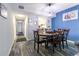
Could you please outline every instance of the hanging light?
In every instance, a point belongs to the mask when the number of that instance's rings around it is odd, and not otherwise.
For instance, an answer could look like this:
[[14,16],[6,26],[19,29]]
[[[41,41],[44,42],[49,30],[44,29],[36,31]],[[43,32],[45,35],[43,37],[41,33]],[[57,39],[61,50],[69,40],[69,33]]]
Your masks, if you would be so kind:
[[47,6],[49,6],[49,7],[55,4],[56,3],[48,3]]

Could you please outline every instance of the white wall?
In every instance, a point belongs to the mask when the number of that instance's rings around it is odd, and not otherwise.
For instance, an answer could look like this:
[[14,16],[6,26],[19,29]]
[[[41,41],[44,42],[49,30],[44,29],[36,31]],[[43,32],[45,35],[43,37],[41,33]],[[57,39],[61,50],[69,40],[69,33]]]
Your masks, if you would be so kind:
[[40,26],[41,24],[45,25],[41,27],[46,28],[47,28],[47,18],[42,16],[39,16],[38,19],[38,25]]
[[24,29],[25,33],[24,33],[27,40],[28,40],[28,16],[26,14],[25,23],[25,27],[24,25],[25,28]]
[[[51,29],[51,18],[47,18],[47,24],[46,25],[48,29]],[[49,26],[50,26],[50,27],[49,28]]]
[[4,18],[0,16],[0,57],[1,55],[5,56],[9,55],[10,49],[12,45],[12,43],[14,39],[13,34],[12,21],[12,16],[10,8],[6,5],[8,13],[8,17],[9,18],[5,19]]
[[34,38],[33,31],[36,30],[37,30],[38,26],[38,17],[34,15],[29,15],[28,18],[29,16],[28,23],[28,38],[29,40],[33,40]]

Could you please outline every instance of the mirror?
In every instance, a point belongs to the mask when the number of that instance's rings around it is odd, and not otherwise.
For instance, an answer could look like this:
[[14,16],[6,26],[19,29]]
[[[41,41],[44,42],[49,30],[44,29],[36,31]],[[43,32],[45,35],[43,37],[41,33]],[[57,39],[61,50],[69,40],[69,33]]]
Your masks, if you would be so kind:
[[6,6],[1,3],[0,4],[0,16],[4,17],[2,18],[7,18],[7,8],[5,7]]

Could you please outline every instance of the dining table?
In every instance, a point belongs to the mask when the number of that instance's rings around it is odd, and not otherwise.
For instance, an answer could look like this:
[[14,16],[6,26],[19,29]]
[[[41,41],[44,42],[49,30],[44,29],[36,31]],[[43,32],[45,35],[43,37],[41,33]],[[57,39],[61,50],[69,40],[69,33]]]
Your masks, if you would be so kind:
[[[53,48],[58,46],[56,45],[58,45],[61,51],[61,46],[64,47],[64,31],[62,30],[56,30],[54,31],[42,32],[38,32],[38,42],[42,42],[42,40],[45,44],[45,48],[49,48],[49,42],[51,44]],[[62,43],[62,44],[61,45],[61,43]],[[38,43],[38,45],[39,45],[39,44]],[[39,51],[39,48],[38,49]],[[53,49],[53,50],[54,50],[55,49]]]

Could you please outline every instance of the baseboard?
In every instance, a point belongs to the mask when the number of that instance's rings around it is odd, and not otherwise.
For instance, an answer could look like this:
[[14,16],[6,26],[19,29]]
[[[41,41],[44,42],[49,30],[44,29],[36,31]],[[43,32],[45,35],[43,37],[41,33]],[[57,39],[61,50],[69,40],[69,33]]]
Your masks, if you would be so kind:
[[10,53],[15,41],[17,41],[15,39],[17,38],[15,38],[13,41],[9,50],[8,57]]
[[73,44],[75,44],[75,42],[70,40],[66,40],[70,43]]
[[67,40],[68,44],[69,45],[74,48],[77,47],[75,45],[75,41],[69,40]]
[[75,41],[68,40],[68,43],[72,48],[73,49],[76,51],[77,51],[77,48],[75,44]]

